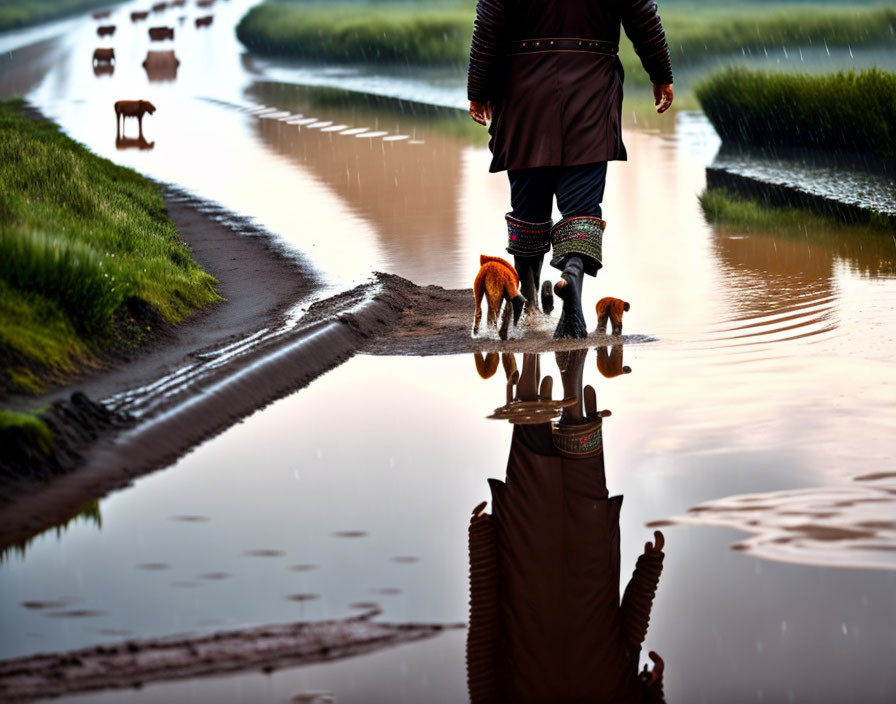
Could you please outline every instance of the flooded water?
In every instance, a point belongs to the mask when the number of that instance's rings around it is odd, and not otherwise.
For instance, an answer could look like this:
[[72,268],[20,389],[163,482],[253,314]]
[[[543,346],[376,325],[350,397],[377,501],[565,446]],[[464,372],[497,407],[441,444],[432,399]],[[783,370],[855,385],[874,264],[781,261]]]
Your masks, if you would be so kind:
[[[896,690],[896,579],[894,358],[896,354],[896,247],[891,237],[826,231],[764,235],[708,226],[696,202],[719,142],[701,114],[681,111],[661,123],[633,115],[625,139],[632,161],[610,165],[605,203],[605,270],[585,287],[588,301],[611,294],[632,302],[625,330],[658,339],[623,350],[630,374],[612,376],[623,361],[589,352],[583,377],[612,415],[602,425],[606,489],[625,497],[620,519],[622,589],[654,524],[664,527],[667,554],[644,648],[658,651],[666,661],[665,690],[669,702],[891,701]],[[226,431],[171,466],[89,506],[80,518],[3,556],[0,577],[0,658],[142,637],[207,632],[257,624],[342,617],[377,604],[388,621],[464,622],[468,613],[468,524],[472,507],[491,498],[488,478],[505,479],[513,426],[486,417],[506,401],[504,372],[483,381],[470,357],[417,358],[360,356]],[[216,3],[211,28],[194,28],[195,8],[165,12],[155,24],[173,24],[176,40],[157,44],[179,57],[176,75],[150,76],[141,65],[150,48],[145,26],[125,20],[134,3],[114,10],[116,62],[112,75],[94,75],[90,59],[97,42],[93,20],[66,21],[61,37],[43,29],[4,60],[25,62],[0,76],[5,91],[15,84],[70,135],[110,158],[218,203],[265,226],[332,287],[342,287],[376,269],[451,287],[470,287],[480,253],[501,253],[508,196],[506,176],[486,173],[490,154],[462,115],[401,101],[402,77],[280,66],[245,58],[231,28],[251,2]],[[331,693],[337,702],[460,702],[467,698],[463,632],[327,665],[168,684],[72,699],[76,701],[283,701],[308,692]],[[149,98],[159,110],[145,119],[143,144],[132,122],[117,142],[111,103],[124,98]],[[457,86],[436,75],[420,79],[437,105],[456,102]],[[545,354],[540,369],[561,384],[554,354]],[[358,95],[365,85],[390,98]]]

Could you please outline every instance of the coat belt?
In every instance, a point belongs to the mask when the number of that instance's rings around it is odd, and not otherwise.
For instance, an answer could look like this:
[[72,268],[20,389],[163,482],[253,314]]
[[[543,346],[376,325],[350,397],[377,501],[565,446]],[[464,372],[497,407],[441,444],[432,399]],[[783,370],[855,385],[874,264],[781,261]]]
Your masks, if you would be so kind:
[[554,52],[584,52],[615,56],[618,52],[618,45],[614,42],[594,39],[576,38],[553,38],[547,37],[512,41],[507,44],[506,54],[510,56],[524,54]]

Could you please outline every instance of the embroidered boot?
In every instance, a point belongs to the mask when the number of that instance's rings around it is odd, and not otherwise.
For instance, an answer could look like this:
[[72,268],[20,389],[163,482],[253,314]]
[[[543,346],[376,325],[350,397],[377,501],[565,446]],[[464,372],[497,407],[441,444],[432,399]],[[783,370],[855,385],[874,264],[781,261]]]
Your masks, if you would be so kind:
[[520,292],[526,300],[526,312],[537,310],[536,298],[539,286],[544,255],[550,250],[550,233],[552,222],[530,223],[517,219],[507,213],[506,218],[508,229],[508,252],[514,255],[514,265],[520,278]]
[[581,303],[583,279],[584,275],[596,276],[597,270],[602,267],[601,257],[602,237],[606,224],[601,218],[590,216],[577,216],[562,219],[551,229],[551,240],[553,248],[552,266],[562,271],[561,277],[554,288],[555,293],[563,302],[563,309],[554,334],[555,339],[567,338],[584,339],[588,334]]

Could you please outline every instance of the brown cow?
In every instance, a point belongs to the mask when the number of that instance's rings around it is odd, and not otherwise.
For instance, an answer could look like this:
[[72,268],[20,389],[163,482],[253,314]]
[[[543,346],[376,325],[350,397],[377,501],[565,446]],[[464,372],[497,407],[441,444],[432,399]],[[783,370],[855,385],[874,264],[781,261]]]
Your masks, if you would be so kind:
[[203,27],[207,27],[211,25],[213,20],[212,14],[207,16],[201,17],[195,19],[195,26],[198,28]]
[[196,4],[198,7],[205,8],[211,7],[214,4],[214,0],[197,0]]
[[186,0],[173,0],[170,4],[171,7],[184,7],[186,3]]
[[98,20],[108,18],[111,14],[111,10],[100,10],[92,13],[92,17]]
[[97,28],[97,33],[99,37],[107,36],[113,36],[116,30],[116,25],[102,25]]
[[175,55],[175,51],[149,51],[146,58],[142,64],[151,82],[171,81],[176,80],[178,67],[180,62]]
[[166,10],[168,6],[168,2],[162,2],[156,3],[151,8],[153,12],[160,12]]
[[142,121],[144,114],[149,113],[150,115],[154,113],[156,109],[154,105],[148,101],[142,100],[119,100],[114,105],[116,114],[117,128],[117,135],[124,131],[124,120],[128,117],[137,117],[140,134],[142,137]]
[[151,41],[161,41],[167,39],[174,40],[174,29],[169,27],[153,27],[148,30]]
[[148,11],[135,11],[130,13],[131,22],[136,22],[144,20],[148,17],[149,13]]
[[111,64],[115,59],[115,55],[114,48],[98,48],[94,50],[93,59],[93,64]]
[[115,68],[113,64],[93,64],[93,71],[95,76],[113,75]]

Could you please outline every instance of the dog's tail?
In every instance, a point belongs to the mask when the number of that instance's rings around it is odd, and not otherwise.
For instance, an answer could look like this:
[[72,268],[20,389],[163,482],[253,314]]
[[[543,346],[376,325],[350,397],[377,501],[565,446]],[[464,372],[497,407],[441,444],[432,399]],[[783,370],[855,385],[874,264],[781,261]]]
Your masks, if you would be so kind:
[[509,262],[502,258],[494,256],[484,255],[480,255],[480,267],[490,262],[493,262],[501,265],[507,268],[512,274],[517,284],[519,284],[520,279],[516,270]]

